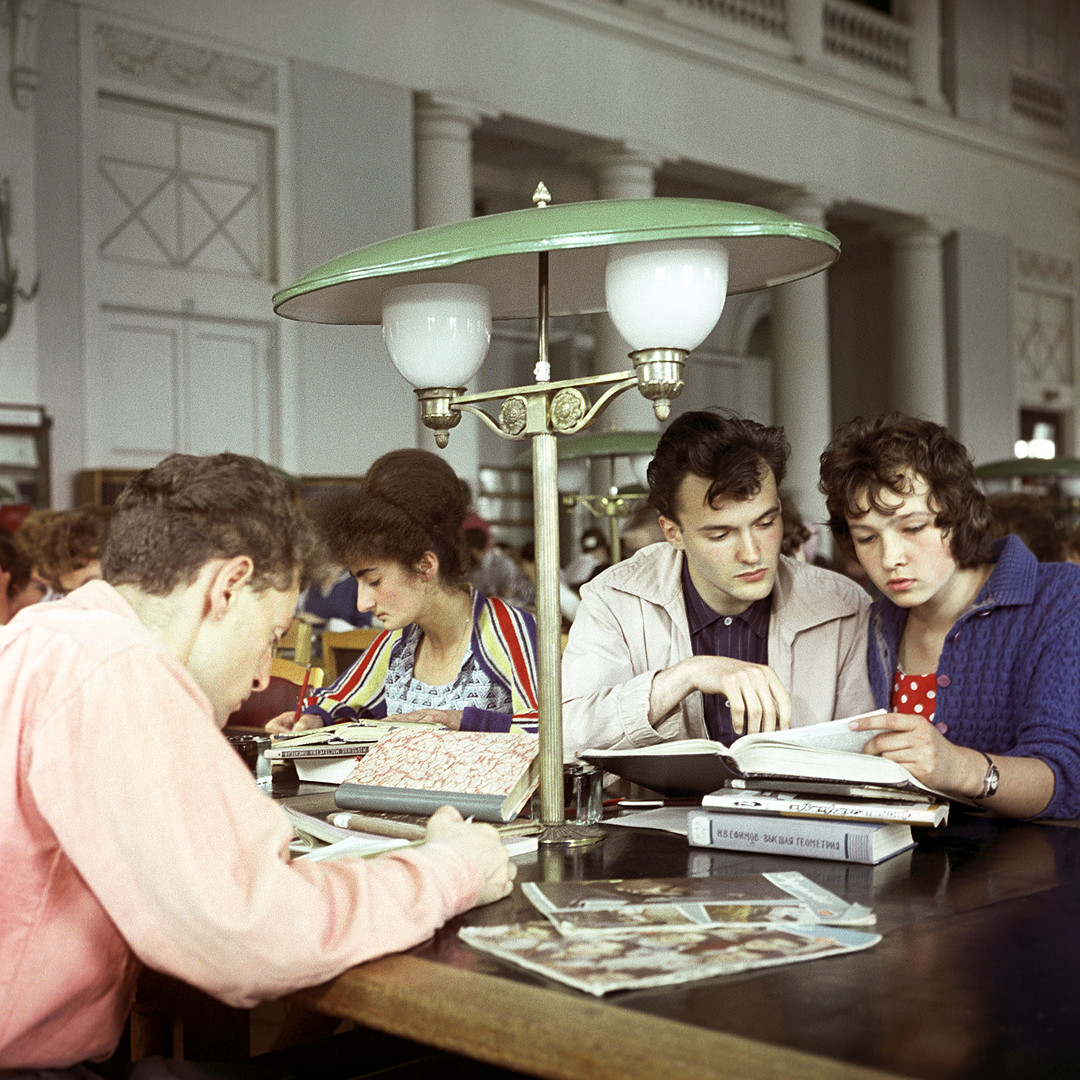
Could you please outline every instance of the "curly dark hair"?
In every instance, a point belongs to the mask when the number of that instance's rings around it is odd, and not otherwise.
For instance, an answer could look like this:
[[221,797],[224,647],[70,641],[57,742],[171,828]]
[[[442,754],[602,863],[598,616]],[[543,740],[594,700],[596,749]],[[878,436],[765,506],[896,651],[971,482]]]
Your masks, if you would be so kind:
[[253,588],[287,590],[299,580],[301,587],[324,575],[328,568],[325,548],[317,531],[287,483],[259,459],[230,453],[204,457],[173,453],[152,468],[140,472],[123,488],[109,520],[103,564],[106,580],[113,584],[131,584],[152,595],[168,595],[177,587],[192,583],[208,560],[246,555],[254,561]]
[[313,512],[321,526],[335,558],[350,569],[370,559],[386,559],[414,572],[426,551],[431,551],[438,558],[440,579],[454,586],[464,579],[469,569],[463,524],[469,512],[468,495],[450,465],[435,453],[418,449],[402,449],[389,452],[375,461],[366,473],[359,488],[321,504]]
[[881,497],[885,492],[904,497],[912,495],[916,478],[922,478],[929,486],[927,504],[935,513],[935,524],[947,534],[952,556],[961,568],[974,568],[991,559],[991,513],[986,498],[978,486],[971,457],[964,445],[938,423],[895,413],[871,419],[859,417],[841,426],[821,455],[819,489],[824,495],[832,529],[839,545],[848,555],[855,555],[847,519],[859,517],[871,508],[882,514],[891,511]]
[[65,591],[61,582],[65,575],[102,558],[105,543],[108,515],[107,507],[86,506],[73,510],[60,512],[53,516],[43,528],[38,539],[36,569],[40,576],[56,591]]
[[692,474],[710,481],[705,500],[713,507],[722,496],[746,500],[761,491],[766,468],[771,470],[779,487],[783,479],[790,449],[782,428],[769,427],[748,419],[711,410],[686,412],[672,422],[662,436],[647,471],[651,506],[663,517],[678,523],[676,501],[683,479]]
[[0,571],[6,572],[10,575],[6,590],[8,598],[13,598],[26,587],[30,579],[32,568],[29,558],[21,551],[12,537],[4,530],[0,530]]

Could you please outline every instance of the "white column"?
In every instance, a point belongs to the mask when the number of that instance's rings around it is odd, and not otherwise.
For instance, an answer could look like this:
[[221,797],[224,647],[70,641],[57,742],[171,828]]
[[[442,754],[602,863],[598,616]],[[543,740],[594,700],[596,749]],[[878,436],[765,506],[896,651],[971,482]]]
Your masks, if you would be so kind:
[[[588,157],[595,170],[598,199],[632,199],[651,198],[655,193],[655,174],[663,160],[659,155],[630,148],[622,147],[599,152]],[[600,374],[632,369],[632,361],[628,358],[631,347],[619,333],[606,313],[594,316],[595,350],[593,373]],[[610,404],[598,423],[599,429],[638,430],[652,430],[658,426],[651,404],[634,389],[626,391]],[[616,484],[635,483],[625,463],[620,461],[616,475]],[[607,484],[609,477],[605,476],[602,481]]]
[[[771,325],[772,349],[775,365],[775,423],[784,428],[792,450],[782,488],[794,497],[805,520],[821,523],[826,520],[823,499],[817,491],[820,455],[832,434],[829,319],[826,271],[774,288]],[[796,219],[820,227],[825,227],[825,201],[808,195],[787,196],[776,208]],[[831,537],[826,528],[822,536],[824,555],[831,549]]]
[[824,58],[823,42],[824,38],[824,0],[796,0],[785,5],[787,20],[787,31],[797,59],[812,67],[821,66]]
[[891,245],[891,385],[893,406],[903,412],[945,424],[947,415],[947,387],[943,268],[942,253],[943,230],[925,221],[919,221],[887,232]]
[[905,18],[912,30],[911,57],[911,76],[916,100],[930,108],[940,111],[947,111],[948,104],[941,90],[941,53],[940,8],[939,0],[908,0],[896,12],[901,18]]
[[[467,103],[420,93],[416,98],[414,118],[415,157],[415,182],[414,203],[416,228],[421,228],[467,220],[473,216],[472,132],[481,120],[481,112]],[[433,434],[421,423],[417,406],[418,446],[443,455],[462,479],[466,480],[476,495],[479,463],[479,420],[466,414],[451,432],[448,446],[443,451],[437,448]]]

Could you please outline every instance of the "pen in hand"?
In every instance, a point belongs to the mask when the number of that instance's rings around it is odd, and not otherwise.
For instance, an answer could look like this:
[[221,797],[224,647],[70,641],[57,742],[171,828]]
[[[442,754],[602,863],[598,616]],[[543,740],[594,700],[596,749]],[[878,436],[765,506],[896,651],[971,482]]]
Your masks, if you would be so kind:
[[305,671],[303,682],[300,691],[293,719],[293,727],[294,729],[300,718],[303,706],[303,703],[309,684],[312,667],[308,666]]
[[387,819],[351,813],[336,813],[329,817],[329,823],[339,828],[351,829],[377,835],[403,839],[411,841],[426,839],[427,831],[424,826]]

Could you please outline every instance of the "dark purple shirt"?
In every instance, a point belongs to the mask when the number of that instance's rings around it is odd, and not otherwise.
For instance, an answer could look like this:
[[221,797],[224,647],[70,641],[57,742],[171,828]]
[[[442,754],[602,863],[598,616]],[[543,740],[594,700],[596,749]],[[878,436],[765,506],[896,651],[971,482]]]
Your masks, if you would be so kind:
[[[723,656],[759,664],[768,664],[768,632],[771,609],[771,595],[753,603],[741,614],[730,616],[721,615],[708,606],[694,586],[684,556],[682,570],[682,587],[687,613],[693,654]],[[732,725],[728,703],[719,695],[705,693],[703,697],[705,723],[710,738],[728,745],[737,737]]]

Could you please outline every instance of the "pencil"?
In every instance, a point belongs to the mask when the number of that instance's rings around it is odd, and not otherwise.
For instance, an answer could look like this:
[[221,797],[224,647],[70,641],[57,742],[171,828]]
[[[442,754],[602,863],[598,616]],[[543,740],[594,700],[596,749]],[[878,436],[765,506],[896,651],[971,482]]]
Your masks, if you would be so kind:
[[300,691],[293,719],[293,729],[299,720],[301,713],[304,699],[309,683],[312,668],[308,666],[305,671],[304,679]]

